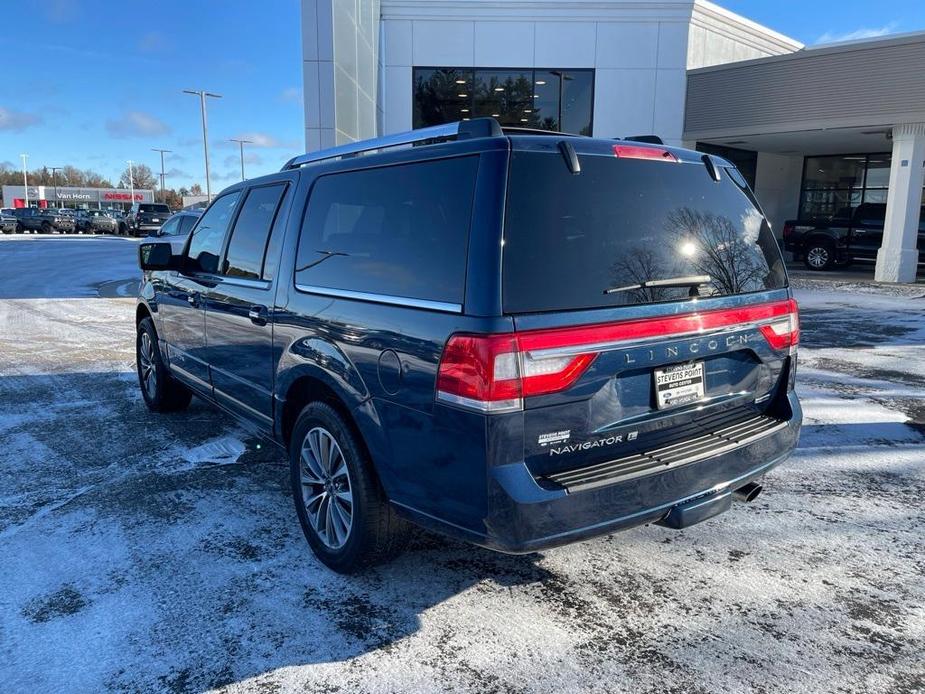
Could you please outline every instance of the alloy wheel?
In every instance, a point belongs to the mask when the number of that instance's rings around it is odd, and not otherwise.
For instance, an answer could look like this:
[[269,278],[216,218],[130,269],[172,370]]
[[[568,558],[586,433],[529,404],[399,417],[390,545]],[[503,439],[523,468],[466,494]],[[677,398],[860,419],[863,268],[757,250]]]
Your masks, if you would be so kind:
[[340,549],[349,538],[353,520],[353,498],[350,476],[345,458],[339,445],[333,435],[326,428],[314,427],[307,433],[301,447],[299,473],[303,503],[309,523],[322,543],[332,549]]
[[139,352],[139,366],[141,373],[142,382],[149,398],[153,400],[155,398],[157,390],[157,375],[154,358],[154,348],[152,340],[147,332],[142,332],[140,341]]
[[811,267],[819,269],[823,268],[829,263],[829,252],[825,247],[817,246],[810,249],[807,254],[807,262]]

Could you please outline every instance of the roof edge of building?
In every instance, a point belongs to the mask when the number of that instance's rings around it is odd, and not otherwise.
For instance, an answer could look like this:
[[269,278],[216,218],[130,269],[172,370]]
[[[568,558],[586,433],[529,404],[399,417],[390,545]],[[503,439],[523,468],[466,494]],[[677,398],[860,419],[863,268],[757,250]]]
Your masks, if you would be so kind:
[[[815,46],[807,46],[794,52],[698,68],[689,69],[688,74],[701,74],[711,72],[744,68],[757,64],[808,59],[816,56],[859,51],[874,50],[884,47],[904,44],[925,42],[925,31],[917,31],[871,38],[832,43]],[[705,0],[695,0],[700,3]]]
[[724,24],[738,33],[744,33],[773,46],[785,53],[789,53],[803,49],[804,44],[786,35],[736,13],[707,0],[693,0],[693,9],[692,22],[697,23],[717,23]]

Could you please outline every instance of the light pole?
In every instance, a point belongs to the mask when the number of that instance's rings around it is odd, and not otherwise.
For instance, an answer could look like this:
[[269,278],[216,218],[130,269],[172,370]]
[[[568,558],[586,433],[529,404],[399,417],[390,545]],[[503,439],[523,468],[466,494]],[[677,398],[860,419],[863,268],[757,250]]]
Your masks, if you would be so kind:
[[240,151],[241,178],[242,182],[245,180],[244,163],[244,152],[243,147],[245,143],[252,143],[252,141],[247,141],[249,140],[231,138],[229,141],[235,142],[239,143]]
[[559,79],[558,119],[558,127],[560,132],[563,132],[562,113],[562,104],[564,93],[564,82],[567,80],[572,80],[573,78],[563,71],[555,70],[551,70],[550,73],[556,75]]
[[206,187],[208,202],[211,202],[211,190],[209,164],[208,141],[207,116],[206,107],[206,97],[218,98],[222,98],[222,95],[207,92],[203,90],[183,90],[183,93],[199,96],[200,100],[205,165],[205,169]]
[[23,177],[24,191],[24,204],[27,209],[29,206],[28,188],[27,179],[27,166],[26,161],[28,157],[28,154],[21,154],[22,164]]
[[164,153],[171,153],[171,150],[152,148],[152,151],[159,152],[161,161],[160,185],[162,198],[162,202],[166,202],[165,187],[165,176]]
[[134,205],[134,191],[133,170],[132,166],[133,164],[133,160],[127,160],[129,170],[130,186],[130,191],[131,201]]
[[56,174],[57,171],[62,169],[64,167],[47,167],[51,169],[53,181],[53,185],[55,194],[55,200],[57,204],[59,201]]

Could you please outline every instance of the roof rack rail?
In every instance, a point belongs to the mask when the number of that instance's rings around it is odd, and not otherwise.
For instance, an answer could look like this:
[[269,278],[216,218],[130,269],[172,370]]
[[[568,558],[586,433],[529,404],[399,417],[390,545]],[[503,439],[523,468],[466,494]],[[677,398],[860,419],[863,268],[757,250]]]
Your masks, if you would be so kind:
[[295,169],[307,164],[345,157],[351,157],[397,146],[430,144],[453,139],[459,140],[481,137],[494,137],[503,135],[501,128],[494,118],[477,118],[472,120],[439,125],[346,144],[297,156],[288,161],[283,167],[283,171]]
[[585,137],[574,133],[545,130],[537,128],[530,128],[518,126],[501,126],[502,132],[506,134],[538,135],[543,136],[566,137]]

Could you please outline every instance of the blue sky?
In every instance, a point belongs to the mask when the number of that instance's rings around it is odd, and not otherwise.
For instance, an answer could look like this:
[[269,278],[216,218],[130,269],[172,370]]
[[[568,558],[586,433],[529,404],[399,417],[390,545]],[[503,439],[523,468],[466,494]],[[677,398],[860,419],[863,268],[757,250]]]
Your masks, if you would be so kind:
[[[225,97],[208,103],[213,187],[219,189],[239,177],[237,146],[226,141],[234,136],[249,139],[247,167],[249,176],[272,171],[303,147],[300,15],[300,0],[262,0],[124,2],[117,5],[103,0],[6,0],[3,14],[6,21],[0,35],[0,53],[6,58],[0,97],[0,161],[19,167],[19,153],[28,152],[30,168],[68,164],[96,170],[116,180],[130,158],[159,170],[159,158],[150,147],[173,149],[167,161],[169,187],[204,183],[198,100],[180,90],[205,88]],[[719,4],[808,44],[925,29],[925,3],[920,0],[891,0],[879,3],[863,0],[720,0]]]

